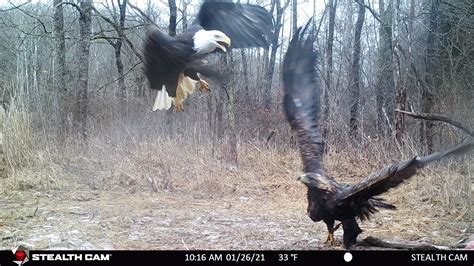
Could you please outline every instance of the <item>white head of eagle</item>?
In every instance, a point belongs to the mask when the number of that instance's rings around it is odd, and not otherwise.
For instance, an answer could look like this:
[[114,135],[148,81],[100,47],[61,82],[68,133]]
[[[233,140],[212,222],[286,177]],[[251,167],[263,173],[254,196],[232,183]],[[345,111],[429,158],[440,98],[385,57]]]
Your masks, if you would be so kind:
[[231,44],[231,40],[227,35],[222,32],[218,30],[199,30],[194,34],[193,38],[194,44],[193,48],[197,54],[205,54],[213,52],[217,48],[221,49],[223,52],[227,52],[226,45],[229,48]]

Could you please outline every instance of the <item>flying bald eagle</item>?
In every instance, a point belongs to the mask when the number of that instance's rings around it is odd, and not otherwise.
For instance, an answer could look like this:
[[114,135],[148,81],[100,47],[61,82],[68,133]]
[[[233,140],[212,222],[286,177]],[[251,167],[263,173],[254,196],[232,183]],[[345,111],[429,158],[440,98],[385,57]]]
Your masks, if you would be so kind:
[[[297,178],[307,186],[308,214],[313,221],[323,221],[327,224],[328,236],[326,242],[333,243],[334,239],[333,233],[342,224],[344,232],[343,237],[343,244],[347,249],[357,242],[357,236],[362,232],[356,221],[356,217],[362,220],[368,218],[380,208],[387,209],[395,209],[395,206],[385,203],[383,199],[377,196],[397,186],[415,174],[417,170],[428,163],[442,158],[451,154],[458,154],[471,150],[474,146],[473,138],[466,140],[454,148],[422,157],[417,157],[390,165],[372,174],[355,184],[345,184],[337,182],[326,174],[321,164],[323,153],[323,141],[318,120],[320,89],[316,70],[317,56],[313,46],[315,38],[312,28],[308,23],[304,29],[300,28],[295,34],[292,39],[285,57],[283,66],[284,98],[284,108],[287,119],[291,127],[296,133],[304,168],[304,174]],[[335,221],[341,222],[335,227]]]
[[156,30],[148,34],[144,47],[145,72],[151,88],[158,90],[153,110],[169,109],[173,102],[176,110],[183,110],[183,102],[189,94],[193,92],[196,82],[201,91],[208,90],[208,83],[198,75],[219,77],[219,73],[203,58],[207,55],[217,51],[227,52],[231,48],[263,47],[268,48],[273,29],[272,17],[263,7],[247,4],[234,3],[229,1],[206,0],[202,5],[193,26],[189,28],[187,32],[173,37]]

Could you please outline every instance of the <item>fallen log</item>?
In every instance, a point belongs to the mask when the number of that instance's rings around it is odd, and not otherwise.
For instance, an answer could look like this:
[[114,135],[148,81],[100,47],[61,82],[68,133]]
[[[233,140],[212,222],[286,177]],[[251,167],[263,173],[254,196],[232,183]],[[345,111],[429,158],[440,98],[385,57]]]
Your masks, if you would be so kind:
[[385,241],[375,237],[369,236],[356,244],[359,246],[366,246],[386,248],[394,249],[413,250],[451,250],[451,248],[447,246],[443,246],[435,245],[427,243],[412,243],[392,241]]

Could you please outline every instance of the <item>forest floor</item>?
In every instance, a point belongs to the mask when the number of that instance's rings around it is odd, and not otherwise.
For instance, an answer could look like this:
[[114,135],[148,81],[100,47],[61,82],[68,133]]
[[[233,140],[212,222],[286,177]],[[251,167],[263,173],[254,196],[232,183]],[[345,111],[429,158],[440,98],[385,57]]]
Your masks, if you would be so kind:
[[[182,176],[156,182],[146,177],[137,178],[126,173],[125,168],[106,171],[106,158],[98,154],[85,159],[57,163],[57,176],[63,173],[68,176],[50,188],[29,186],[19,172],[13,177],[0,179],[0,249],[10,249],[22,244],[34,249],[136,249],[169,250],[204,249],[217,250],[255,249],[268,250],[298,250],[341,249],[342,229],[336,232],[336,244],[331,247],[325,246],[326,228],[324,223],[311,221],[306,214],[306,188],[296,181],[299,159],[296,151],[287,157],[281,156],[276,159],[260,158],[276,165],[248,168],[253,153],[242,155],[239,167],[215,166],[210,161],[207,166],[215,172],[198,172],[199,165],[172,169],[172,175]],[[468,238],[472,232],[472,212],[470,207],[445,200],[450,198],[441,192],[423,191],[427,183],[443,189],[443,177],[430,177],[435,171],[428,169],[405,184],[387,194],[387,201],[399,207],[396,211],[382,211],[376,214],[372,220],[359,222],[363,232],[358,239],[372,236],[388,241],[421,242],[454,247],[460,240]],[[351,164],[340,164],[336,170],[328,160],[329,173],[340,181],[355,182],[354,176],[365,176],[356,169],[350,174]],[[451,179],[464,180],[464,186],[471,184],[470,178],[450,169]],[[194,176],[185,179],[186,174],[180,171],[192,171]],[[345,180],[341,175],[338,171],[346,173]],[[102,160],[101,164],[91,162],[95,160]],[[144,168],[144,172],[150,173],[149,168]],[[136,175],[140,175],[141,171],[135,170]],[[287,173],[285,169],[294,169]]]

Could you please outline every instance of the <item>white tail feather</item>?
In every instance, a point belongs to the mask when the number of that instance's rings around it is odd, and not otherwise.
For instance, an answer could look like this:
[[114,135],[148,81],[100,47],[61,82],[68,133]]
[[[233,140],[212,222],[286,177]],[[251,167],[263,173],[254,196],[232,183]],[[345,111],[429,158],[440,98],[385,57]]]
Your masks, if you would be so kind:
[[165,86],[163,86],[161,90],[158,91],[152,111],[161,110],[167,110],[171,108],[172,102],[172,98],[170,97],[169,96],[165,88]]

